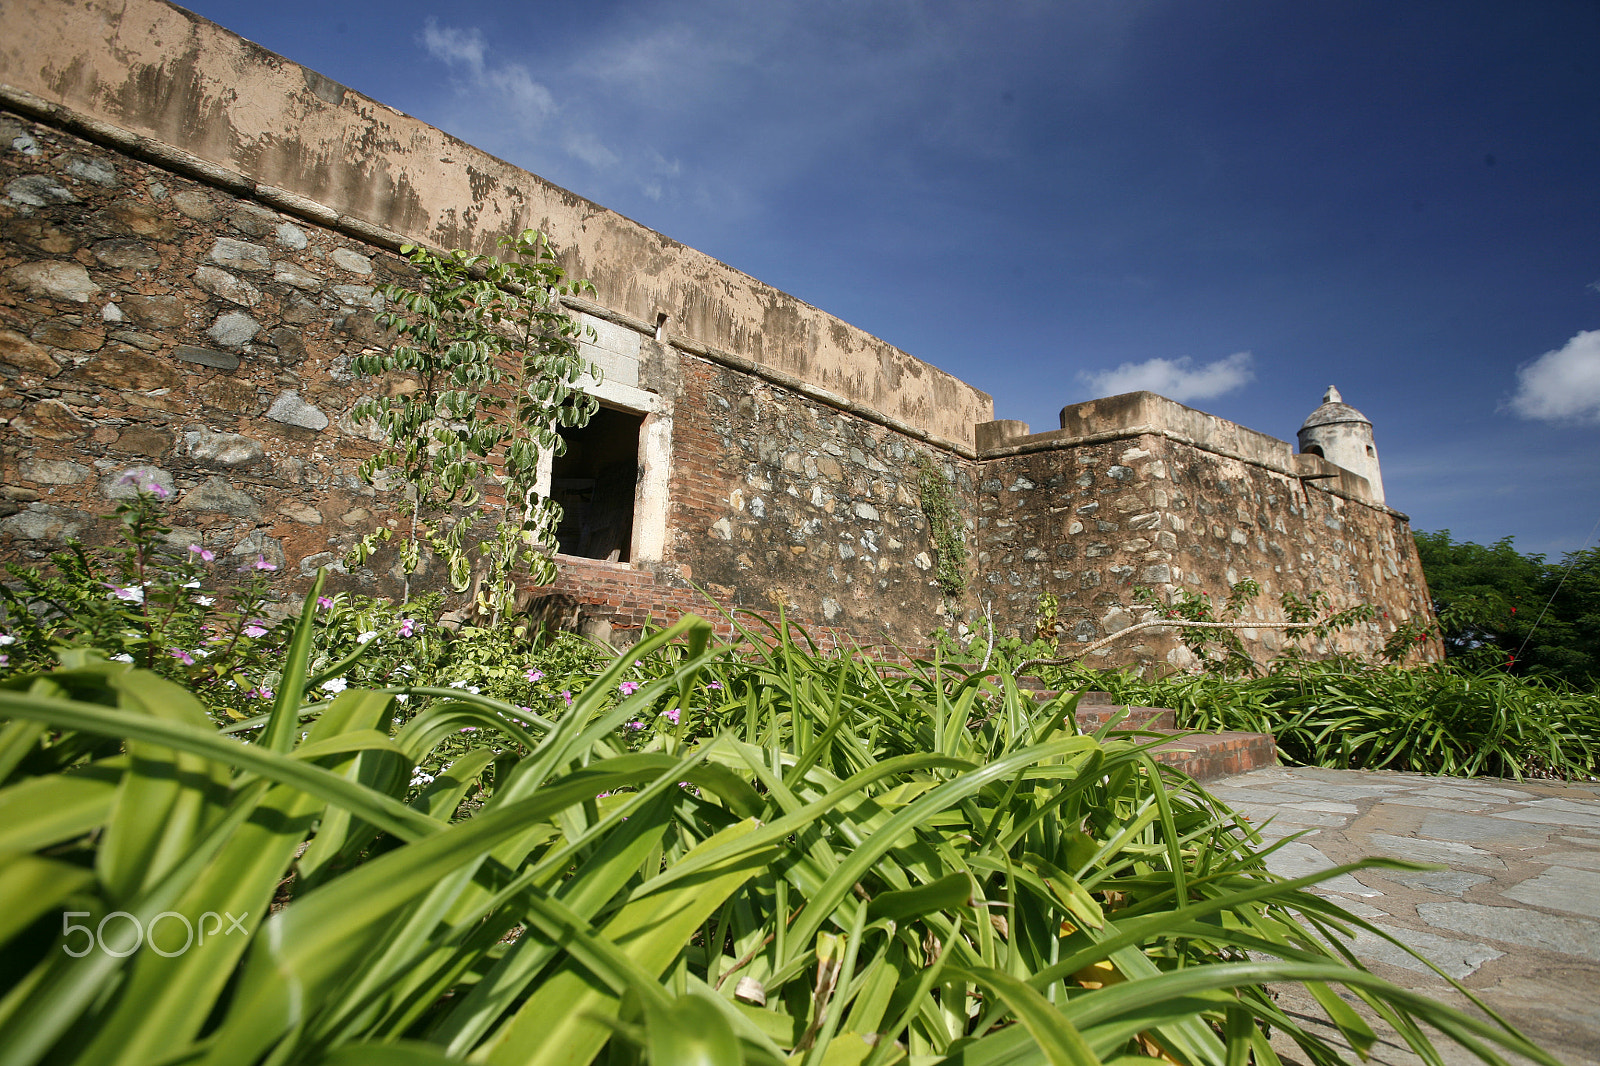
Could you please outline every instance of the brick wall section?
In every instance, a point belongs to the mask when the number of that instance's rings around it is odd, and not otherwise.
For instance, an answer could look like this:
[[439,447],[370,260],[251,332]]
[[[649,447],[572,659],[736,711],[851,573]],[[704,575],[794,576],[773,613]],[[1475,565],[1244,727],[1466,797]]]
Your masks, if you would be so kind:
[[[776,626],[781,620],[773,610],[738,608],[689,585],[662,580],[654,572],[601,561],[557,556],[559,577],[551,587],[531,589],[534,611],[572,611],[582,616],[609,620],[617,643],[632,643],[646,624],[663,628],[689,613],[711,622],[719,640],[732,641],[741,636],[735,621],[760,637],[770,632],[754,615]],[[897,646],[863,641],[847,630],[788,617],[789,624],[802,628],[816,646],[825,652],[843,648],[878,659],[896,661],[932,655],[926,646]]]
[[[1372,602],[1384,616],[1319,643],[1305,637],[1300,645],[1320,655],[1335,652],[1375,653],[1399,620],[1428,613],[1426,586],[1408,524],[1391,511],[1356,503],[1276,472],[1154,435],[1135,437],[984,462],[979,488],[979,582],[1012,632],[1032,634],[1041,593],[1057,596],[1070,643],[1086,642],[1128,626],[1139,615],[1130,609],[1135,586],[1147,586],[1169,595],[1179,586],[1206,593],[1220,604],[1233,582],[1254,577],[1265,590],[1244,618],[1284,620],[1277,598],[1285,590],[1303,597],[1318,589],[1328,593],[1337,609]],[[1110,645],[1094,658],[1101,663],[1152,663],[1187,666],[1193,661],[1172,630],[1156,629]],[[1263,661],[1282,651],[1290,638],[1281,630],[1243,630],[1245,644]],[[1443,650],[1429,644],[1424,650],[1435,657]]]
[[955,479],[955,496],[971,499],[971,465],[880,426],[698,358],[682,356],[675,412],[667,565],[657,571],[670,581],[692,581],[733,606],[774,614],[780,606],[789,617],[805,624],[848,631],[862,644],[925,644],[931,631],[962,616],[963,604],[947,603],[934,578],[934,556],[918,490],[919,460],[933,462]]

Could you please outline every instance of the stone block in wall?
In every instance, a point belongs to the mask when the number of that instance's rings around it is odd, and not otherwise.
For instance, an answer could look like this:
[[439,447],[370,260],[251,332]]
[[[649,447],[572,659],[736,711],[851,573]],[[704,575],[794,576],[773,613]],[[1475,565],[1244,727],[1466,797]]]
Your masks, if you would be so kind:
[[25,263],[8,270],[6,276],[11,286],[35,297],[74,303],[86,303],[102,289],[90,277],[83,265],[75,262],[55,260]]

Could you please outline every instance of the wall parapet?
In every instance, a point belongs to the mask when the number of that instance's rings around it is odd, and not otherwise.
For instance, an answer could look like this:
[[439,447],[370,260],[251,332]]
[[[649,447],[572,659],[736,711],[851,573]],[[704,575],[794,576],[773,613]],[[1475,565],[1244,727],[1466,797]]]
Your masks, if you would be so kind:
[[1063,429],[1029,434],[1027,424],[1010,420],[983,424],[977,428],[980,462],[1055,450],[1067,450],[1100,443],[1149,436],[1164,438],[1220,457],[1239,461],[1295,480],[1308,487],[1315,483],[1318,489],[1409,522],[1409,516],[1373,499],[1368,480],[1323,458],[1294,452],[1290,443],[1181,404],[1151,392],[1142,391],[1071,405],[1062,410]]

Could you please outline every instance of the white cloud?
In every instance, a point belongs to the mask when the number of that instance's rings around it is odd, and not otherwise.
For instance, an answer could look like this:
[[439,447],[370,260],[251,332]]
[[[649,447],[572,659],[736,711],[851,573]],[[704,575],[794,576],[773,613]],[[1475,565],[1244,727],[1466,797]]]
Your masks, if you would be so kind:
[[1509,405],[1513,412],[1525,418],[1549,421],[1583,421],[1600,422],[1600,330],[1578,332],[1562,348],[1548,352],[1518,370],[1518,388]]
[[484,55],[486,46],[481,32],[475,29],[463,30],[451,27],[440,28],[434,19],[430,18],[425,22],[422,41],[429,54],[449,65],[465,64],[475,76],[481,76],[484,68]]
[[1188,356],[1173,360],[1154,358],[1142,363],[1125,363],[1113,369],[1093,372],[1080,372],[1078,376],[1098,396],[1108,396],[1137,391],[1150,391],[1180,402],[1215,398],[1253,380],[1252,353],[1243,351],[1198,367],[1192,367]]
[[617,164],[619,157],[604,145],[596,135],[588,131],[570,130],[563,136],[563,146],[568,153],[596,169],[605,169]]
[[509,116],[530,128],[536,128],[557,110],[554,97],[545,86],[534,80],[526,66],[514,63],[491,65],[486,58],[487,46],[482,32],[476,28],[441,27],[431,17],[425,23],[421,40],[429,54],[452,68],[461,69],[471,89],[484,93],[495,102],[497,113]]

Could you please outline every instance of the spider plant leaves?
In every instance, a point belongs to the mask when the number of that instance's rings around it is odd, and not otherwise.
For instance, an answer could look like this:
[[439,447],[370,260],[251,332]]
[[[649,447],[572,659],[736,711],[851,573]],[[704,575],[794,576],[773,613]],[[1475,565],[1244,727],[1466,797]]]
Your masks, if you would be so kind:
[[4,943],[73,895],[93,883],[95,874],[82,867],[25,853],[0,854],[0,943]]
[[[752,821],[742,822],[708,838],[697,847],[725,852],[726,857],[675,884],[628,903],[597,932],[600,938],[616,946],[632,964],[653,977],[659,975],[679,952],[686,940],[724,900],[766,865],[776,852],[768,847],[748,845],[729,854],[723,845],[738,844],[756,828]],[[589,1016],[617,1016],[621,1003],[620,991],[594,979],[594,973],[575,959],[557,969],[475,1056],[492,1066],[582,1066],[594,1058],[609,1036],[609,1029]]]
[[[416,715],[396,730],[390,691],[357,688],[307,707],[281,700],[265,720],[217,729],[140,672],[90,660],[0,695],[0,752],[14,767],[0,794],[0,905],[12,905],[0,947],[27,966],[0,988],[0,1064],[319,1063],[662,1064],[661,1060],[796,1066],[1043,1063],[1274,1065],[1263,1025],[1299,1044],[1309,1062],[1334,1063],[1338,1051],[1270,1001],[1267,983],[1304,982],[1353,1047],[1371,1039],[1370,1009],[1432,1065],[1440,1061],[1427,1032],[1440,1031],[1489,1063],[1510,1052],[1550,1063],[1512,1032],[1385,983],[1353,964],[1343,938],[1367,925],[1305,889],[1360,863],[1285,882],[1265,870],[1261,837],[1201,789],[1150,762],[1147,739],[1077,736],[1063,730],[1062,701],[1037,705],[1010,685],[944,667],[888,673],[852,657],[825,658],[789,639],[745,657],[707,645],[704,624],[692,620],[640,642],[550,721],[457,689],[412,690]],[[66,957],[53,924],[68,906],[93,921],[119,907],[147,926],[159,912],[235,914],[240,929],[177,955]],[[469,747],[432,780],[412,784],[411,769],[464,726],[492,726],[521,750]],[[618,733],[628,720],[664,722],[655,734]]]

